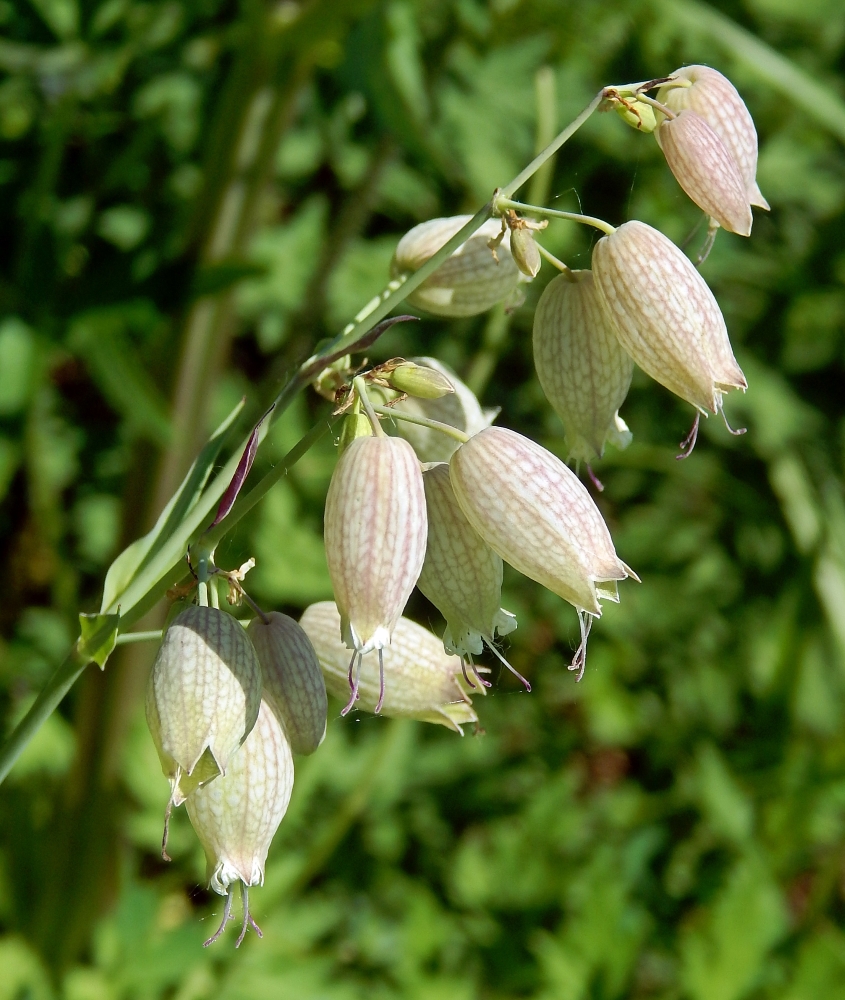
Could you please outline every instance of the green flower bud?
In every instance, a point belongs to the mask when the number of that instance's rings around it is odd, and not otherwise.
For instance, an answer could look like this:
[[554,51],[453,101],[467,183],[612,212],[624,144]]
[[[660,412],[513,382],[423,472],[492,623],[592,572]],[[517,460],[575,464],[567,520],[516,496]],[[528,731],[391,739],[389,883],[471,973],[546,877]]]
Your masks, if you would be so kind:
[[294,753],[311,754],[321,744],[325,736],[327,717],[327,699],[325,685],[316,654],[305,632],[295,620],[279,612],[269,612],[263,621],[259,616],[250,623],[247,632],[257,652],[262,671],[264,697],[276,712],[284,728]]
[[[476,396],[446,365],[432,357],[416,357],[413,361],[442,373],[453,386],[454,392],[434,400],[405,399],[395,404],[395,409],[451,425],[470,435],[490,425],[499,410],[483,410]],[[395,432],[411,444],[421,462],[448,461],[459,444],[456,440],[436,430],[396,420]]]
[[424,490],[419,462],[411,446],[404,439],[385,437],[363,437],[353,441],[339,459],[330,484],[326,500],[324,536],[328,568],[342,620],[343,639],[349,648],[362,653],[386,646],[419,576],[424,557],[427,526]]
[[490,427],[471,438],[456,451],[450,462],[450,477],[456,498],[470,523],[489,546],[513,567],[590,615],[601,616],[600,598],[618,601],[616,582],[634,574],[616,555],[611,536],[598,508],[577,476],[558,458],[528,438],[503,428]]
[[753,220],[745,182],[736,161],[720,137],[703,118],[690,109],[684,109],[674,119],[662,121],[654,134],[678,183],[695,204],[727,230],[745,236],[750,235]]
[[734,388],[747,389],[747,382],[733,355],[723,317],[713,294],[690,260],[663,234],[639,221],[630,221],[597,242],[593,251],[593,273],[595,283],[621,345],[646,373],[703,412],[719,412],[722,394]]
[[670,76],[688,84],[684,86],[664,85],[658,92],[657,99],[675,113],[689,108],[706,121],[720,138],[736,162],[746,188],[747,199],[751,205],[768,210],[769,206],[759,189],[756,180],[758,152],[758,140],[753,120],[743,100],[731,82],[718,71],[704,65],[689,65],[674,71]]
[[[463,680],[461,658],[445,652],[442,642],[432,632],[401,616],[396,624],[391,644],[382,651],[384,686],[381,714],[393,718],[407,718],[447,726],[463,735],[462,724],[478,722]],[[317,653],[329,693],[345,701],[349,692],[349,654],[339,638],[340,617],[334,602],[321,602],[308,607],[300,620]],[[375,651],[361,656],[358,668],[358,707],[370,712],[375,712],[381,693],[379,661]],[[480,684],[475,691],[484,694],[484,689]]]
[[541,256],[531,229],[527,227],[515,228],[511,231],[510,244],[511,251],[514,261],[521,272],[530,278],[534,278],[541,268]]
[[633,363],[619,342],[613,326],[607,317],[590,270],[582,270],[559,275],[547,285],[536,307],[533,332],[534,359],[539,381],[547,398],[563,422],[571,459],[589,462],[602,455],[608,437],[618,440],[618,410],[626,396],[632,379]]
[[653,132],[657,125],[654,108],[650,105],[633,97],[614,102],[615,109],[624,122],[640,131],[647,133]]
[[352,412],[345,415],[342,421],[341,431],[338,443],[338,458],[342,455],[353,441],[359,438],[373,436],[372,426],[369,419],[365,414],[358,412]]
[[146,706],[147,721],[166,776],[171,780],[171,805],[179,805],[193,789],[226,772],[232,757],[253,728],[258,714],[261,695],[261,674],[257,655],[243,627],[229,614],[212,608],[191,606],[178,615],[165,632],[148,684]]
[[501,557],[488,546],[468,521],[455,498],[450,479],[448,463],[439,463],[427,467],[423,473],[428,516],[428,535],[425,560],[417,585],[420,590],[439,610],[448,623],[443,642],[447,651],[464,656],[482,654],[484,640],[492,647],[496,633],[506,635],[516,628],[516,618],[500,607],[503,566]]
[[[501,234],[501,222],[491,219],[486,222],[406,299],[411,305],[439,316],[470,316],[482,313],[509,296],[522,278],[511,256],[507,232],[497,247],[495,257],[489,243]],[[415,227],[399,241],[391,266],[391,273],[394,278],[414,273],[472,218],[468,215],[430,220]]]
[[455,392],[454,387],[446,375],[434,368],[418,365],[413,362],[403,362],[383,376],[391,387],[400,392],[416,398],[429,400],[438,399],[444,396]]

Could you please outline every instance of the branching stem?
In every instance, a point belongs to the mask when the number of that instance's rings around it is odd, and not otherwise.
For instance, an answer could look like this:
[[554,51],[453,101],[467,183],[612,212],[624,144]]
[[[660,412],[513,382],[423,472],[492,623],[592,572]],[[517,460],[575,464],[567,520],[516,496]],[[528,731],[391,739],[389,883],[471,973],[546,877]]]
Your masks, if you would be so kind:
[[445,423],[431,419],[406,413],[397,409],[370,403],[372,410],[376,413],[391,417],[441,432],[463,443],[469,440],[469,436],[457,428]]

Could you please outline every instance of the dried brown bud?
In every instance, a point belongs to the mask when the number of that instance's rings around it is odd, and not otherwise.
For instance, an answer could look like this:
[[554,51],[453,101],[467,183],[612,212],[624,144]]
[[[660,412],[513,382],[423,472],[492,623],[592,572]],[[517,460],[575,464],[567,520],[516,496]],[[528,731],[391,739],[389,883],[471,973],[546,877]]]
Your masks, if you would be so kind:
[[665,85],[658,92],[658,100],[676,113],[688,108],[703,118],[720,137],[736,162],[746,187],[747,198],[751,205],[768,210],[769,206],[759,189],[756,180],[758,149],[757,135],[753,120],[743,100],[731,82],[718,71],[704,65],[690,65],[674,71],[670,76],[690,83],[686,86]]
[[602,304],[590,270],[563,273],[547,285],[536,307],[533,332],[534,358],[539,381],[547,398],[563,422],[571,458],[588,462],[603,454],[606,439],[623,446],[630,441],[630,434],[617,413],[627,394],[633,373],[633,361],[621,346]]
[[504,428],[490,427],[471,438],[456,451],[450,462],[450,476],[456,498],[470,523],[487,543],[510,565],[590,615],[601,616],[600,598],[618,600],[616,582],[635,574],[617,557],[610,534],[598,508],[577,476],[558,458],[528,438]]
[[723,317],[713,294],[690,260],[663,234],[639,221],[630,221],[597,242],[593,251],[593,272],[595,281],[621,344],[635,362],[649,375],[700,410],[715,413],[720,410],[722,394],[734,388],[747,389],[746,380],[733,355]]
[[[383,649],[384,693],[380,714],[395,718],[410,718],[446,726],[462,734],[461,725],[478,721],[461,675],[463,666],[459,657],[446,653],[441,640],[420,625],[402,617],[397,622],[391,644]],[[349,693],[349,654],[339,638],[340,617],[334,602],[319,602],[306,609],[300,621],[316,650],[329,693],[345,701]],[[374,713],[380,696],[380,676],[378,655],[372,651],[361,658],[358,683],[358,707]],[[479,684],[475,693],[484,693],[484,688]]]
[[250,624],[247,632],[257,652],[262,671],[264,697],[278,714],[294,752],[307,755],[314,752],[324,739],[327,719],[327,701],[325,685],[315,651],[301,626],[293,618],[278,612],[270,612],[265,615],[266,621],[257,616]]
[[735,159],[713,128],[693,110],[684,109],[673,119],[666,119],[661,122],[654,134],[677,181],[692,201],[724,228],[739,235],[750,236],[753,219],[745,182]]
[[427,528],[425,500],[420,464],[410,444],[398,437],[365,437],[354,440],[337,462],[326,499],[324,535],[328,567],[342,621],[342,638],[349,648],[364,652],[386,646],[420,573],[424,557]]

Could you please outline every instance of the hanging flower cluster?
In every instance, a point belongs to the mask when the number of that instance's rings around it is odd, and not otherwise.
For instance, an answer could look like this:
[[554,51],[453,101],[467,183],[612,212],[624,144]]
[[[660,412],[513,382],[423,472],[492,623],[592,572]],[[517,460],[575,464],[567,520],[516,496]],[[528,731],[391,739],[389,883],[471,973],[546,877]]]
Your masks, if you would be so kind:
[[[391,267],[392,288],[398,288],[443,248],[444,260],[413,287],[406,301],[423,311],[442,317],[476,316],[499,303],[511,309],[547,259],[561,272],[545,286],[534,316],[533,343],[538,382],[563,424],[572,468],[530,438],[493,423],[499,410],[484,410],[468,386],[436,358],[397,359],[355,372],[348,355],[330,354],[323,372],[310,368],[307,381],[335,401],[342,418],[337,461],[326,498],[324,538],[335,601],[311,605],[298,623],[282,614],[259,612],[247,628],[225,611],[205,606],[206,578],[199,583],[200,603],[177,614],[165,632],[148,686],[147,719],[171,790],[162,849],[165,857],[169,812],[183,802],[208,858],[210,885],[227,899],[217,939],[230,920],[234,886],[241,885],[244,915],[239,945],[251,925],[247,889],[262,882],[268,846],[287,808],[293,785],[293,755],[314,753],[326,734],[327,692],[345,701],[341,716],[355,709],[443,725],[463,734],[462,725],[479,722],[471,695],[486,693],[488,669],[475,663],[487,648],[530,689],[499,649],[500,640],[517,627],[516,617],[501,606],[504,562],[574,606],[580,623],[580,642],[569,668],[583,677],[590,624],[602,615],[602,601],[619,601],[618,583],[637,575],[619,558],[603,514],[579,477],[581,463],[599,491],[591,466],[609,443],[624,449],[632,436],[620,414],[636,366],[695,408],[695,422],[678,458],[691,453],[700,416],[721,413],[724,393],[748,387],[734,356],[722,312],[695,264],[661,232],[638,220],[614,227],[599,219],[515,203],[499,191],[490,205],[491,217],[450,254],[446,246],[472,221],[465,215],[418,224],[399,241]],[[679,184],[709,218],[708,249],[719,227],[748,237],[753,207],[769,208],[756,183],[757,137],[748,109],[726,77],[704,66],[690,66],[656,82],[604,90],[592,107],[615,108],[628,125],[654,136]],[[589,270],[572,270],[544,249],[538,237],[548,223],[528,220],[524,214],[572,219],[601,229]],[[442,638],[402,616],[415,586],[441,612],[446,624]],[[228,497],[222,503],[230,510],[257,447],[257,426]],[[243,597],[241,571],[228,574],[230,585]]]

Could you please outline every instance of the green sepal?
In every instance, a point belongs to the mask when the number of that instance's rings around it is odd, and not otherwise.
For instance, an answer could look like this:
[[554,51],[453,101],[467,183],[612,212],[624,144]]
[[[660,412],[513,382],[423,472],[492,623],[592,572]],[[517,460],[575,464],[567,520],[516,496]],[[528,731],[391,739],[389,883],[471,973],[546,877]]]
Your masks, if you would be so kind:
[[96,662],[100,668],[104,669],[106,661],[116,645],[120,618],[119,614],[87,614],[81,613],[79,617],[81,637],[77,648],[80,656],[87,662]]

